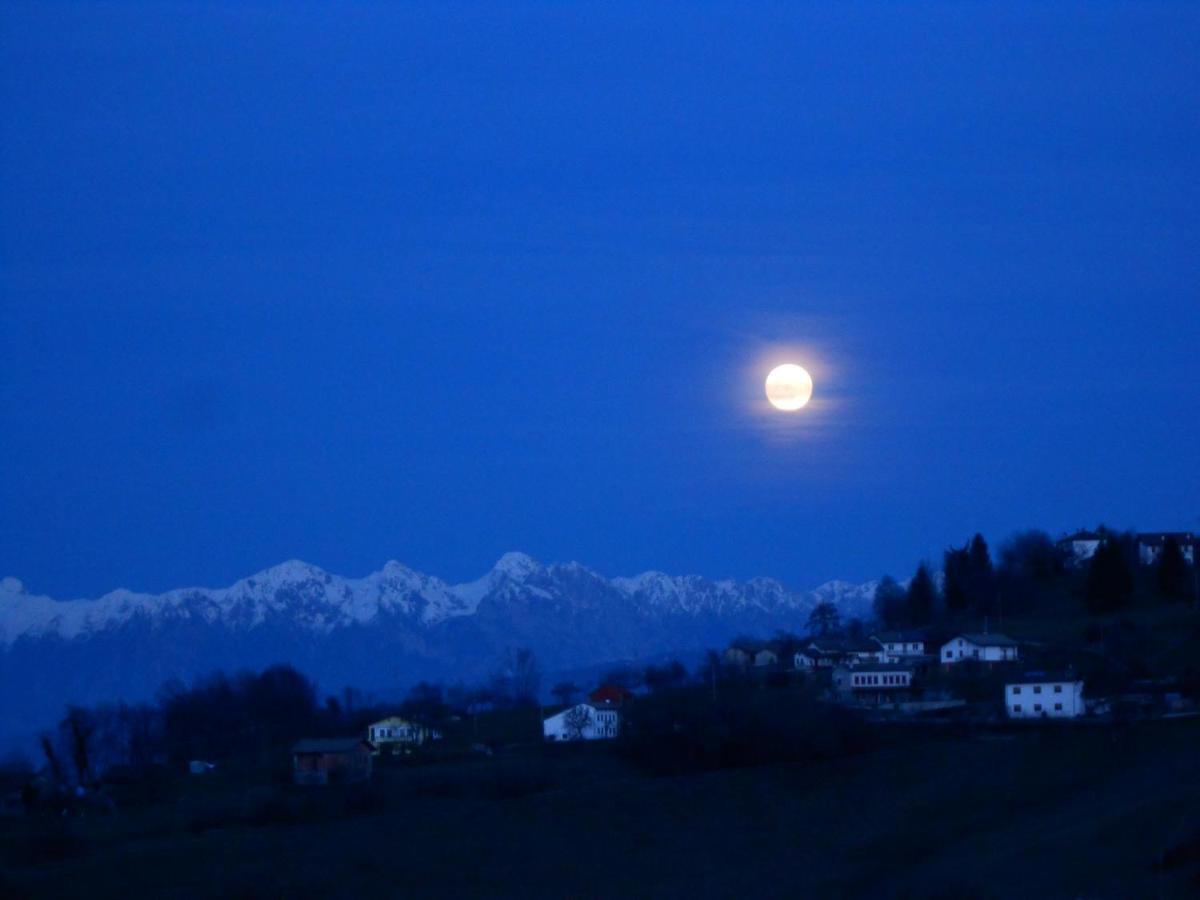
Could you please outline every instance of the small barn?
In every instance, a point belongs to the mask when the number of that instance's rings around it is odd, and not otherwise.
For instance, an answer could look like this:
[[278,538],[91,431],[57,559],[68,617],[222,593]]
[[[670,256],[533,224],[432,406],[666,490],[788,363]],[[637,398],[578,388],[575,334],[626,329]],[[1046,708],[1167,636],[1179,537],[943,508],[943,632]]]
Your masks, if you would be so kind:
[[358,738],[320,738],[300,740],[292,748],[294,782],[301,785],[320,785],[358,781],[369,779],[372,773],[372,758],[375,748],[369,741]]

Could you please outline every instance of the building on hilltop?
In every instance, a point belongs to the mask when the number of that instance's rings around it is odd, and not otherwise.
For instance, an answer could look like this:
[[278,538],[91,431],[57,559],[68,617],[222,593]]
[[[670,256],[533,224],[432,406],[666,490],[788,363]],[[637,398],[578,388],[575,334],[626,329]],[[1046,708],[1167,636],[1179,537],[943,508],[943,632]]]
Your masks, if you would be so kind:
[[892,663],[865,663],[856,667],[839,666],[833,671],[831,683],[834,693],[857,703],[877,704],[896,702],[912,694],[914,671],[907,665]]
[[946,666],[974,661],[990,664],[1014,662],[1020,659],[1018,642],[1002,634],[982,634],[961,634],[942,645],[939,655],[940,662]]
[[884,654],[893,661],[907,657],[918,657],[926,655],[926,639],[918,633],[912,632],[890,631],[892,632],[882,632],[872,635],[871,639],[882,647]]
[[1019,679],[1005,684],[1005,703],[1007,715],[1012,719],[1071,718],[1083,716],[1086,710],[1083,694],[1084,681],[1067,673],[1028,672]]

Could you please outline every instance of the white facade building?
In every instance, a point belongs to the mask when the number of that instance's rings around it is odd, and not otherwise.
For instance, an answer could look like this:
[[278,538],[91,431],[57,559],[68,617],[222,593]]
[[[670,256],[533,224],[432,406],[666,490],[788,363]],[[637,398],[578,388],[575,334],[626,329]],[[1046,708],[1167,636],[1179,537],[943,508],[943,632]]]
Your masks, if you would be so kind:
[[1005,703],[1008,716],[1013,719],[1070,718],[1083,716],[1086,711],[1083,696],[1083,681],[1070,676],[1056,676],[1045,673],[1028,673],[1020,681],[1007,683],[1005,687]]
[[1019,644],[1012,639],[1000,634],[963,634],[955,637],[941,647],[938,659],[945,665],[952,665],[971,661],[975,661],[992,664],[1019,661]]
[[897,695],[912,690],[913,670],[901,665],[881,663],[852,667],[841,666],[835,669],[830,680],[834,692],[858,702],[877,703],[892,702],[897,699]]
[[617,709],[599,706],[589,703],[578,703],[543,720],[543,737],[549,741],[593,740],[617,738],[619,730],[619,713]]
[[884,632],[871,636],[882,648],[885,656],[894,660],[909,657],[918,657],[925,654],[925,640],[918,635],[900,632]]
[[436,731],[418,723],[396,716],[392,716],[371,724],[367,727],[367,739],[380,750],[394,749],[399,746],[418,746],[431,739],[437,739],[441,737]]

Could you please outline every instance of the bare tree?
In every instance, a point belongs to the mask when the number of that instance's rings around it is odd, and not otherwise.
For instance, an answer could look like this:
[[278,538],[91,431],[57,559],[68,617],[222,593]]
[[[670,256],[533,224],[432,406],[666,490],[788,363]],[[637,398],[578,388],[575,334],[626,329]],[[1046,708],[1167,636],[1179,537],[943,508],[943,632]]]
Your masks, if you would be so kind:
[[583,740],[586,730],[592,725],[592,710],[584,704],[579,704],[565,713],[564,720],[564,740]]
[[71,706],[60,724],[60,728],[66,740],[72,762],[75,768],[77,783],[81,786],[90,785],[94,780],[93,764],[94,740],[97,728],[96,720],[91,711],[83,707]]
[[50,770],[55,785],[61,786],[65,784],[65,774],[54,743],[53,736],[47,732],[40,735],[40,744]]

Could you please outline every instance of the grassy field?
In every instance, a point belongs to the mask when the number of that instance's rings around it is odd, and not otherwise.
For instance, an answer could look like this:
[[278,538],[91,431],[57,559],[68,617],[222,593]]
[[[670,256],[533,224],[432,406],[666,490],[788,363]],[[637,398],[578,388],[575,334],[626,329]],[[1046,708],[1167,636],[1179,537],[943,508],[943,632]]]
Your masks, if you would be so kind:
[[553,748],[507,758],[383,770],[369,793],[309,792],[250,787],[236,776],[190,780],[170,801],[129,813],[64,822],[0,820],[1,893],[14,896],[164,897],[485,896],[610,897],[781,896],[860,897],[1188,897],[1200,894],[1200,858],[1160,870],[1155,860],[1200,833],[1200,719],[1147,723],[1123,730],[1079,729],[957,735],[918,731],[868,754],[816,764],[776,765],[661,778],[644,776],[604,748]]

